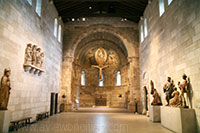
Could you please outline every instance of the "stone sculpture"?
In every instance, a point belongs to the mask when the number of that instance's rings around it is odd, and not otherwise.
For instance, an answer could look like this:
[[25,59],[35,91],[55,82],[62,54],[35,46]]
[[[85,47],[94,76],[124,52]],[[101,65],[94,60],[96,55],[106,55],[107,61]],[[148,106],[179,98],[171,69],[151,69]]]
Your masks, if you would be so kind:
[[179,107],[181,104],[181,100],[179,96],[179,91],[178,93],[177,88],[174,88],[174,90],[172,94],[173,99],[172,97],[169,101],[169,106],[175,107]]
[[37,46],[35,45],[33,45],[32,50],[32,65],[34,65],[35,67],[36,63],[37,51]]
[[7,110],[8,100],[9,102],[10,89],[11,91],[10,83],[10,79],[9,77],[11,73],[11,70],[7,68],[4,70],[4,74],[1,79],[0,95],[0,110]]
[[169,105],[169,101],[172,97],[172,94],[174,90],[173,91],[174,85],[172,80],[171,82],[171,77],[168,77],[167,81],[164,85],[163,90],[166,95],[167,107]]
[[36,66],[39,67],[41,66],[41,50],[42,49],[38,48],[36,50]]
[[27,46],[25,52],[25,62],[23,63],[28,64],[32,64],[32,44],[27,44]]
[[156,89],[154,88],[154,84],[152,80],[150,81],[151,87],[151,93],[154,99],[153,100],[151,104],[152,105],[162,105],[161,99]]
[[142,114],[146,114],[146,113],[148,110],[148,91],[146,86],[144,86],[143,89],[143,95],[144,93],[143,97],[144,95],[144,99],[143,106],[144,106]]
[[189,96],[191,92],[190,93],[190,88],[188,86],[189,80],[188,82],[187,75],[185,74],[183,74],[182,79],[183,80],[181,84],[181,82],[178,83],[178,87],[180,88],[181,93],[182,107],[187,108],[188,108],[190,103],[189,100]]
[[44,54],[43,51],[40,55],[40,66],[38,67],[42,67],[44,62]]
[[25,73],[26,72],[29,71],[30,73],[34,72],[34,74],[37,74],[38,72],[39,77],[43,71],[44,72],[45,71],[40,68],[43,66],[44,62],[44,54],[41,50],[41,48],[38,48],[36,45],[28,44],[27,45],[25,52],[24,68]]

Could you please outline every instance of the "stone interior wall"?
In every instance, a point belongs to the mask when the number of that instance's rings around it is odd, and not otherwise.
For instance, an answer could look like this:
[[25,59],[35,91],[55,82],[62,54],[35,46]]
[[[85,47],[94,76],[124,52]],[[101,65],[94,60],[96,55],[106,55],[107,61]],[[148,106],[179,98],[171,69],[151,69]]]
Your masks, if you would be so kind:
[[[100,87],[99,85],[98,87],[98,75],[99,71],[97,69],[91,68],[84,69],[86,72],[86,76],[85,81],[86,79],[86,84],[85,86],[81,86],[81,68],[75,70],[80,73],[75,74],[78,78],[77,79],[74,75],[74,81],[80,81],[75,85],[74,86],[73,90],[73,95],[78,96],[79,98],[79,103],[80,107],[93,107],[95,104],[95,98],[101,98],[99,97],[106,98],[106,106],[110,107],[114,107],[123,108],[127,107],[127,97],[126,93],[129,89],[127,82],[127,66],[123,66],[119,71],[121,72],[121,86],[116,86],[116,82],[117,72],[115,68],[110,68],[106,69],[103,71],[104,79],[104,86]],[[79,91],[78,95],[77,93],[77,88]],[[121,96],[121,97],[118,96],[122,95]]]
[[[28,116],[32,116],[34,121],[36,114],[41,112],[50,110],[50,93],[53,92],[58,93],[60,89],[60,84],[61,76],[60,78],[62,59],[62,43],[59,43],[57,38],[53,35],[54,19],[59,16],[53,4],[48,1],[42,0],[42,14],[40,18],[35,11],[36,0],[32,0],[34,1],[32,6],[25,0],[0,0],[0,50],[1,48],[0,57],[0,75],[3,75],[4,68],[10,67],[11,71],[11,85],[12,89],[8,106],[8,110],[12,111],[11,119],[14,120]],[[24,72],[23,67],[25,51],[26,45],[29,43],[34,44],[41,48],[45,55],[44,64],[43,68],[45,71],[41,76],[37,76],[28,72]],[[59,23],[63,26],[62,20],[59,20]]]
[[[167,79],[167,76],[169,76],[173,79],[176,86],[178,81],[181,81],[183,73],[184,73],[189,77],[193,93],[192,94],[192,108],[195,108],[198,124],[200,127],[200,96],[199,98],[200,90],[200,32],[200,0],[174,0],[168,7],[167,0],[165,0],[165,11],[163,15],[159,17],[158,0],[155,0],[148,4],[144,13],[144,18],[147,18],[148,30],[148,35],[140,45],[140,68],[141,90],[145,84],[149,88],[150,80],[154,80],[155,87],[161,95],[163,104],[166,104],[165,99],[165,95],[162,88]],[[139,26],[144,23],[141,19]],[[147,72],[146,76],[143,75]]]
[[[91,42],[95,39],[104,40],[114,41],[117,47],[121,48],[125,46],[125,51],[127,51],[127,56],[126,60],[132,61],[130,66],[129,64],[127,69],[132,69],[128,70],[127,74],[128,80],[127,78],[128,85],[130,89],[130,98],[132,102],[135,98],[140,103],[140,96],[139,61],[139,52],[138,33],[138,29],[137,24],[129,21],[122,22],[120,18],[101,18],[88,18],[85,22],[81,21],[69,22],[65,23],[65,27],[63,40],[63,65],[62,69],[63,73],[62,74],[62,89],[61,93],[66,93],[67,97],[67,103],[71,103],[72,93],[71,88],[75,85],[72,82],[74,72],[72,63],[77,61],[75,57],[77,51],[86,44]],[[116,89],[116,94],[120,93],[124,94],[124,91],[128,88],[124,86],[118,90],[122,90],[119,92],[114,86],[114,88],[110,87],[114,90]],[[91,98],[85,104],[93,105]],[[120,40],[117,42],[115,42],[113,38],[117,38]],[[95,70],[90,73],[97,73],[97,71]],[[121,102],[126,101],[122,98],[122,100],[118,100]],[[81,88],[81,86],[77,86],[73,88]],[[140,111],[142,107],[138,104]],[[114,106],[119,106],[118,102]],[[101,35],[97,34],[101,32]],[[114,95],[113,97],[118,97]],[[82,87],[85,89],[86,87]],[[94,80],[97,81],[99,80]]]

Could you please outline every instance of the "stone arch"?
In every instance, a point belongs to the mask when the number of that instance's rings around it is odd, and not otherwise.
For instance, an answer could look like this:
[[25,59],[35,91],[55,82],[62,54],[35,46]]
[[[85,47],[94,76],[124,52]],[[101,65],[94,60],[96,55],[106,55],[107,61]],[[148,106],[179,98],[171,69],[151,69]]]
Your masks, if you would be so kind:
[[75,37],[71,43],[72,45],[73,43],[72,47],[65,51],[64,56],[69,57],[74,57],[75,51],[76,49],[83,39],[90,35],[95,34],[93,33],[103,32],[112,34],[120,39],[123,43],[127,51],[128,55],[128,57],[138,57],[138,50],[135,49],[138,49],[138,44],[140,44],[136,41],[134,41],[134,42],[130,40],[126,37],[125,38],[125,34],[118,30],[117,30],[113,27],[109,25],[110,26],[104,25],[92,25],[94,26],[90,26],[86,27],[76,38]]

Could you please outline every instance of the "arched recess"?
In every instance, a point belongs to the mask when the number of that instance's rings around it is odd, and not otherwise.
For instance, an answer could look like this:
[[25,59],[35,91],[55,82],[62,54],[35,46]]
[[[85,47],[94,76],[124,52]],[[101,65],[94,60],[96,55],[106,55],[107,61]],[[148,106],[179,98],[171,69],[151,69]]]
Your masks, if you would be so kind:
[[[112,34],[105,32],[99,32],[88,36],[81,41],[77,47],[75,51],[73,66],[72,85],[72,97],[78,98],[80,102],[80,106],[83,107],[102,106],[117,107],[126,108],[126,99],[125,94],[126,90],[129,90],[128,75],[127,76],[128,60],[128,54],[125,47],[121,40]],[[103,86],[99,86],[99,74],[100,76],[99,70],[91,66],[99,66],[95,59],[95,53],[99,48],[103,48],[107,54],[107,59],[104,65],[107,67],[103,69]],[[116,86],[116,79],[117,75],[116,71],[121,69],[123,81],[121,86]],[[81,86],[80,81],[81,73],[79,73],[84,70],[86,72],[85,79],[86,83],[85,86]],[[105,103],[99,103],[103,101]]]
[[[132,39],[131,38],[127,33],[123,33],[118,29],[115,28],[111,26],[102,25],[92,26],[85,28],[82,29],[80,33],[76,34],[79,35],[67,42],[69,44],[65,45],[65,41],[64,39],[63,65],[62,86],[62,90],[67,93],[68,97],[66,98],[69,104],[73,96],[71,95],[76,93],[73,88],[77,88],[77,86],[76,85],[80,83],[80,75],[78,76],[75,85],[73,82],[73,76],[77,74],[76,68],[81,69],[82,69],[81,62],[80,58],[85,54],[82,53],[88,52],[89,48],[91,48],[92,45],[95,50],[95,47],[107,44],[104,49],[114,48],[115,53],[120,54],[119,56],[118,54],[120,65],[122,66],[126,64],[126,70],[129,72],[126,72],[126,77],[129,79],[126,79],[127,85],[125,88],[125,91],[130,91],[130,95],[126,97],[130,100],[127,100],[127,98],[123,97],[126,101],[133,102],[133,99],[139,100],[138,96],[139,92],[139,72],[138,41],[135,39],[130,40]],[[135,108],[128,108],[133,109],[129,111],[135,112],[134,111]],[[76,64],[75,67],[71,64]],[[131,104],[132,107],[136,104]],[[132,97],[134,96],[138,97],[136,98]],[[135,38],[137,38],[137,34],[136,36]],[[95,42],[99,42],[99,43],[95,43]],[[87,85],[87,81],[86,79],[86,83]],[[100,43],[101,41],[103,44]],[[81,70],[80,73],[81,75]],[[87,75],[87,70],[86,73]],[[136,90],[135,92],[133,91]]]
[[[118,30],[114,27],[106,25],[93,25],[95,26],[91,26],[87,27],[79,33],[79,36],[75,37],[69,44],[63,47],[65,52],[63,56],[66,57],[74,57],[75,53],[75,52],[78,47],[82,42],[85,39],[89,36],[90,36],[97,33],[107,33],[111,34],[120,40],[124,46],[128,54],[128,57],[138,57],[138,50],[139,44],[138,40],[134,39],[131,40],[131,37],[127,34],[125,34],[119,30]],[[105,35],[104,37],[106,37]]]

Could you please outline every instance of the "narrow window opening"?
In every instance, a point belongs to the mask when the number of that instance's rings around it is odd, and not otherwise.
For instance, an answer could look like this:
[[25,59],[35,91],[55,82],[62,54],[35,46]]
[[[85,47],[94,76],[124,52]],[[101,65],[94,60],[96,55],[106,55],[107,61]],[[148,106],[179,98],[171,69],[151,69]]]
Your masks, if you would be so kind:
[[40,17],[41,15],[41,10],[42,4],[42,0],[36,0],[36,12]]
[[164,0],[159,0],[159,15],[162,16],[162,15],[165,11],[164,2]]
[[121,75],[119,70],[117,73],[117,79],[116,86],[121,86]]
[[145,17],[144,22],[144,37],[147,37],[148,33],[147,24],[147,19]]
[[99,85],[100,87],[104,86],[104,81],[103,72],[102,75],[102,79],[101,81],[99,77]]
[[61,25],[59,25],[58,36],[58,41],[61,42],[61,32],[62,28],[61,30]]
[[143,25],[141,25],[140,30],[140,35],[141,41],[142,43],[144,39],[143,30]]
[[84,86],[85,86],[85,71],[82,71],[81,78],[81,85]]
[[27,0],[30,5],[32,5],[32,0]]
[[57,18],[55,18],[54,23],[54,36],[57,37],[57,30],[58,22]]

